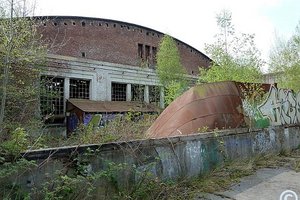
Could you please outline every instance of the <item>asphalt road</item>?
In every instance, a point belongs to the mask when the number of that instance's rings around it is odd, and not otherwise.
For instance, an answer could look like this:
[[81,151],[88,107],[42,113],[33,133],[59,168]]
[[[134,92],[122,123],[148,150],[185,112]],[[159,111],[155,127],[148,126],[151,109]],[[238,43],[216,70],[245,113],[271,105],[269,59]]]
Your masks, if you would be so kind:
[[195,199],[201,199],[216,200],[220,199],[227,200],[296,200],[300,199],[300,173],[288,168],[278,167],[280,168],[265,168],[257,170],[255,174],[245,177],[241,181],[241,182],[233,186],[228,190],[224,192],[217,193],[211,194],[203,193],[198,195]]

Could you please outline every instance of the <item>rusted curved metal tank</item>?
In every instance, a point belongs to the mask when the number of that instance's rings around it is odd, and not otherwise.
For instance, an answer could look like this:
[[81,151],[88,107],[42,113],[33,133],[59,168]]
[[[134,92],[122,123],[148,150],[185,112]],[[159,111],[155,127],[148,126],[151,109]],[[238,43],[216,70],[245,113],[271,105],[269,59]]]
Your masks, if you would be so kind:
[[169,105],[161,114],[148,130],[146,135],[150,138],[157,138],[191,134],[199,132],[199,129],[205,129],[209,130],[217,128],[221,129],[226,128],[233,128],[240,127],[244,122],[244,116],[242,112],[242,102],[238,85],[239,84],[232,81],[224,81],[226,82],[221,82],[202,84],[191,88]]

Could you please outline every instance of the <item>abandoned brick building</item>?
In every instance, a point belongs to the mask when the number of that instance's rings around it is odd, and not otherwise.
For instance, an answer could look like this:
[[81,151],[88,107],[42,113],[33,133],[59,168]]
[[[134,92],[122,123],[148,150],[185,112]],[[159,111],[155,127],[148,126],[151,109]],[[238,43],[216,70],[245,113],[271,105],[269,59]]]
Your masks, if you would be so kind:
[[[69,116],[67,105],[68,99],[73,105],[78,102],[82,105],[90,104],[94,111],[105,112],[104,102],[116,102],[120,109],[125,102],[130,108],[130,104],[137,107],[134,103],[140,101],[146,104],[155,104],[163,108],[163,89],[160,85],[155,72],[156,62],[156,54],[158,50],[158,45],[164,34],[158,31],[145,27],[125,22],[95,18],[63,16],[54,16],[48,17],[44,16],[35,18],[44,22],[38,29],[49,46],[49,52],[47,56],[47,61],[43,71],[41,79],[49,92],[54,91],[58,92],[59,96],[41,98],[42,111],[45,116],[50,113],[54,114],[53,123],[65,123],[65,115]],[[185,43],[175,38],[179,50],[182,64],[186,69],[191,79],[195,78],[199,71],[198,67],[208,67],[211,60],[205,55],[196,49]],[[117,109],[110,112],[117,112],[118,106],[115,105]],[[86,99],[77,101],[76,99]]]

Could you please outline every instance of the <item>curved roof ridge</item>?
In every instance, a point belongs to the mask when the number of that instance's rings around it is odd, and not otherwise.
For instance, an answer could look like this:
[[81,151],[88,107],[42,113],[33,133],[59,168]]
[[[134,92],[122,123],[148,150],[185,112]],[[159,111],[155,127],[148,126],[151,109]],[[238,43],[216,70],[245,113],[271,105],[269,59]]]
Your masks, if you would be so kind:
[[[165,33],[161,32],[151,28],[136,24],[122,21],[110,19],[93,17],[74,16],[63,16],[56,15],[58,16],[52,15],[48,15],[50,16],[30,16],[30,18],[45,19],[52,19],[50,20],[59,19],[74,19],[81,20],[79,19],[86,20],[98,20],[110,22],[115,23],[122,23],[126,25],[133,26],[147,30],[155,32],[160,34],[165,35]],[[176,42],[179,42],[185,45],[199,53],[207,58],[212,61],[213,60],[199,50],[192,46],[170,35]]]

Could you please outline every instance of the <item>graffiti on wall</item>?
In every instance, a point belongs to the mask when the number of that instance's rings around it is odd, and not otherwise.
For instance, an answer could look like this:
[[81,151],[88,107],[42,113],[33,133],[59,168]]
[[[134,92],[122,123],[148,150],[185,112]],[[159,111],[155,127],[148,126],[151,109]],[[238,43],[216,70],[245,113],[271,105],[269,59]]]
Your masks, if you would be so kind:
[[270,125],[278,125],[291,124],[300,123],[300,93],[296,94],[291,90],[283,89],[279,89],[272,85],[270,89],[269,94],[266,100],[260,105],[258,107],[263,116],[268,118],[270,121]]
[[246,115],[245,122],[249,127],[264,128],[269,126],[270,124],[268,119],[263,116],[259,110],[257,105],[256,103],[252,104],[246,99],[243,99],[242,102],[244,113],[245,117]]

